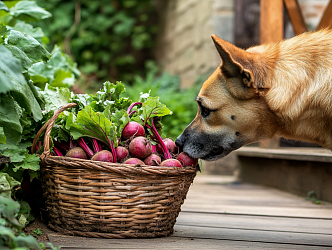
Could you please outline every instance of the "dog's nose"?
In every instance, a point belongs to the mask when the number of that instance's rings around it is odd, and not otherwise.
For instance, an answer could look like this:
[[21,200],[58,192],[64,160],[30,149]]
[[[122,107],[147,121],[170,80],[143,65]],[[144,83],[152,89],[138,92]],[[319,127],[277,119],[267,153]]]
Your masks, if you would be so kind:
[[178,137],[175,142],[175,143],[180,149],[182,151],[184,144],[183,140],[182,139],[182,134],[179,136]]

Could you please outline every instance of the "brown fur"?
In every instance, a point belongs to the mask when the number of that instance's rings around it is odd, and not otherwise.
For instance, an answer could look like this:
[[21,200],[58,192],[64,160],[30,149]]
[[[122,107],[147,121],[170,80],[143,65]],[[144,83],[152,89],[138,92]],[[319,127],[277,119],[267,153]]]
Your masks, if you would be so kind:
[[[269,43],[243,50],[213,35],[212,37],[221,58],[221,64],[215,71],[204,83],[197,97],[198,105],[198,112],[196,117],[192,122],[177,139],[177,144],[183,147],[185,152],[194,157],[210,160],[215,160],[244,145],[278,135],[291,139],[317,143],[328,149],[332,150],[332,31],[326,29],[316,32],[309,32],[278,43]],[[203,112],[209,113],[206,117],[202,116]]]

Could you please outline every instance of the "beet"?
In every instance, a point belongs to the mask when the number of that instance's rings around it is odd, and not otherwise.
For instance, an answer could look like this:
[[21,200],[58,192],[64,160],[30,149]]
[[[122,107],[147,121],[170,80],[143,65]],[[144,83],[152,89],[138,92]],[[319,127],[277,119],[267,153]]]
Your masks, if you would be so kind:
[[160,166],[173,167],[182,167],[181,163],[178,160],[174,159],[166,159],[168,160],[164,160],[161,164]]
[[182,154],[181,152],[177,158],[177,160],[181,162],[183,166],[191,166],[195,167],[198,163],[198,159],[191,158],[189,155],[184,152],[182,152]]
[[119,146],[115,149],[116,151],[117,161],[120,162],[129,155],[129,154],[128,150],[125,147]]
[[129,122],[125,127],[122,132],[122,140],[126,140],[132,137],[144,136],[145,133],[144,128],[142,125],[136,122],[132,121],[133,122]]
[[127,160],[123,163],[126,164],[135,164],[144,165],[144,161],[143,163],[140,159],[136,158],[131,158]]
[[156,166],[160,165],[161,161],[161,158],[157,155],[155,154],[151,154],[151,155],[147,157],[144,161],[145,165]]
[[[165,144],[167,148],[170,152],[174,154],[178,153],[178,148],[174,142],[174,141],[168,138],[164,138],[166,139],[163,139],[163,141]],[[162,148],[160,144],[159,143],[156,147],[158,153],[163,154],[163,152]]]
[[112,164],[113,160],[113,156],[111,152],[107,150],[103,150],[98,152],[91,158],[91,160],[96,161],[107,162],[111,162]]
[[67,157],[83,159],[87,159],[88,158],[87,155],[84,150],[80,147],[75,147],[71,149],[66,153],[65,157],[66,156]]
[[129,145],[129,150],[131,154],[138,158],[143,159],[147,157],[152,154],[152,145],[150,141],[146,138],[141,136],[139,137],[137,137],[132,140]]

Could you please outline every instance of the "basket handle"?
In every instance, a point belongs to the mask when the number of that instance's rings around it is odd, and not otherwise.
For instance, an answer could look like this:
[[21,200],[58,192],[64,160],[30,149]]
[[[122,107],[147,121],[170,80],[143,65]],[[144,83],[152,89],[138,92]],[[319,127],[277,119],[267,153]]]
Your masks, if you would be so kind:
[[77,105],[76,103],[68,103],[70,104],[63,105],[60,109],[55,112],[51,119],[48,120],[42,127],[38,132],[34,138],[31,150],[32,155],[35,151],[36,146],[39,138],[42,133],[46,130],[46,132],[44,138],[44,151],[40,157],[43,159],[45,157],[50,155],[50,134],[54,124],[59,115],[65,110],[71,107],[73,107]]

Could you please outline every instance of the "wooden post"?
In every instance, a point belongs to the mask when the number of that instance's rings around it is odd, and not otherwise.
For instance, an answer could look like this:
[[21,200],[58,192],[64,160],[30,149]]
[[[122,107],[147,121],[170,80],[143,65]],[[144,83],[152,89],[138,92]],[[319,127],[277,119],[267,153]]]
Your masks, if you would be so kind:
[[260,6],[261,11],[260,16],[260,43],[272,42],[276,42],[283,39],[283,0],[260,0],[261,8]]
[[298,0],[284,0],[284,3],[291,21],[294,29],[295,35],[298,35],[307,31],[307,30],[302,14],[301,10],[298,3]]
[[[277,42],[283,39],[283,0],[260,0],[260,5],[261,3],[260,10],[261,10],[260,17],[260,43],[262,44],[268,42]],[[279,141],[279,137],[275,137],[268,140],[264,140],[260,142],[260,147],[265,148],[278,148],[280,144]]]
[[331,28],[332,28],[332,0],[330,0],[330,1],[327,7],[326,8],[322,18],[317,28],[317,30],[328,27]]

